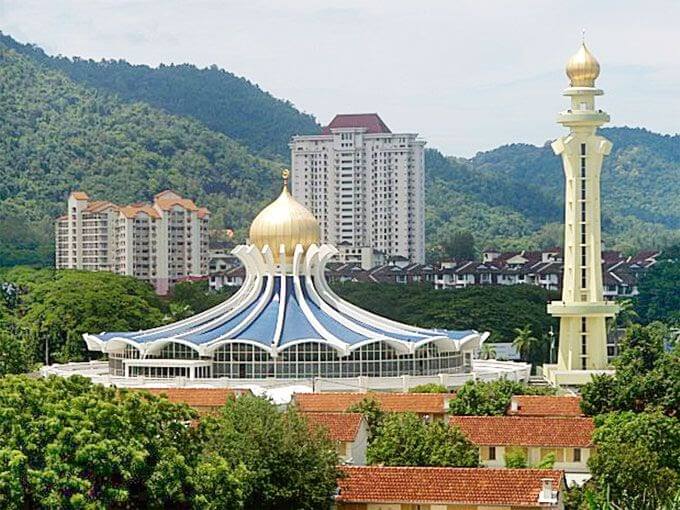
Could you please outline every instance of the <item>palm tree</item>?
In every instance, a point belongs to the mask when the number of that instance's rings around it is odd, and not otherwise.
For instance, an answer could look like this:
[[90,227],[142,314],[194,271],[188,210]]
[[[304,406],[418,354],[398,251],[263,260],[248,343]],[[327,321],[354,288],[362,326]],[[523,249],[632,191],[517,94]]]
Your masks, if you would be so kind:
[[530,356],[532,355],[538,345],[539,341],[532,333],[530,325],[527,325],[522,328],[515,328],[514,330],[517,335],[513,341],[512,346],[519,352],[521,357],[526,361],[529,361]]
[[481,347],[480,354],[481,359],[486,360],[495,359],[496,355],[496,350],[493,344],[488,343],[484,343]]

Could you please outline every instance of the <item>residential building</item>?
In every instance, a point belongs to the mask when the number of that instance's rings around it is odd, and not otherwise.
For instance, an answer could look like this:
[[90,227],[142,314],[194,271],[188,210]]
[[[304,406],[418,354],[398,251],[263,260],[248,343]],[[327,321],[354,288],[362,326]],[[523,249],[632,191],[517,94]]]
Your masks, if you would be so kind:
[[302,413],[345,413],[352,406],[360,403],[365,399],[372,399],[379,403],[382,410],[386,412],[412,412],[428,419],[443,419],[448,411],[448,401],[454,395],[438,393],[407,393],[373,392],[364,393],[356,392],[326,392],[322,393],[294,393],[293,402]]
[[185,199],[171,191],[165,191],[156,195],[152,204],[137,203],[132,205],[120,206],[107,201],[92,201],[86,193],[77,191],[71,193],[68,199],[68,214],[56,220],[56,268],[61,269],[77,269],[99,271],[109,271],[138,278],[150,282],[159,294],[165,294],[171,285],[186,277],[206,275],[208,268],[208,232],[209,210],[197,207],[192,200]]
[[508,409],[505,413],[510,416],[567,417],[583,417],[584,415],[580,407],[581,397],[566,395],[562,396],[542,395],[513,395]]
[[321,242],[339,246],[346,243],[356,250],[366,249],[379,251],[387,256],[403,256],[414,262],[423,263],[425,254],[424,235],[424,142],[413,133],[393,133],[377,114],[339,114],[317,135],[294,136],[290,144],[291,151],[293,196],[319,219]]
[[335,504],[337,510],[515,510],[521,509],[560,510],[564,508],[563,495],[565,484],[562,472],[557,470],[425,467],[343,466],[342,470],[345,476],[339,478]]
[[310,427],[323,429],[328,435],[329,439],[335,443],[340,460],[343,464],[366,465],[366,453],[368,441],[368,428],[366,420],[361,413],[305,413],[304,415]]
[[521,452],[529,466],[536,465],[549,454],[553,454],[555,458],[554,468],[564,470],[567,474],[567,480],[570,481],[570,475],[574,473],[580,482],[583,474],[588,474],[587,462],[593,450],[592,437],[594,426],[592,418],[555,416],[452,416],[449,423],[460,428],[464,435],[480,449],[480,463],[489,467],[500,468],[505,466],[505,455],[510,452]]

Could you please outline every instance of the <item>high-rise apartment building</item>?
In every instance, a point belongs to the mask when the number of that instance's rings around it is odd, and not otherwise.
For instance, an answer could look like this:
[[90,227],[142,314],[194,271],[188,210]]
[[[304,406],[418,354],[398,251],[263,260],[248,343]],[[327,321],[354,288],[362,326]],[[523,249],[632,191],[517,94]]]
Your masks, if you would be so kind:
[[404,256],[414,262],[424,262],[424,141],[418,139],[415,133],[392,133],[377,114],[354,114],[350,115],[337,115],[319,135],[294,136],[291,142],[292,184],[294,197],[312,212],[318,220],[321,228],[321,242],[352,247],[356,250],[367,248],[380,251],[388,257]]
[[113,272],[132,276],[150,282],[159,294],[166,294],[169,287],[184,277],[204,275],[208,273],[208,232],[209,210],[197,207],[192,200],[185,199],[171,191],[165,191],[155,196],[152,204],[137,204],[119,206],[107,201],[92,201],[85,192],[72,192],[68,199],[68,214],[56,220],[56,268],[63,268]]

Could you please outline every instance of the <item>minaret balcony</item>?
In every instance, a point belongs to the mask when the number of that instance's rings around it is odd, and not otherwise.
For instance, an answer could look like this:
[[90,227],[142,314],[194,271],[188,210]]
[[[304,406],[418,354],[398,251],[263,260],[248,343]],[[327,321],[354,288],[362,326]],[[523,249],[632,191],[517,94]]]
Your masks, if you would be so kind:
[[568,110],[558,114],[557,122],[568,127],[591,126],[599,126],[605,123],[609,122],[610,118],[608,114],[600,110]]
[[619,311],[619,306],[615,303],[610,301],[588,302],[574,302],[554,301],[548,304],[547,310],[549,314],[556,317],[585,316],[592,316],[613,317]]

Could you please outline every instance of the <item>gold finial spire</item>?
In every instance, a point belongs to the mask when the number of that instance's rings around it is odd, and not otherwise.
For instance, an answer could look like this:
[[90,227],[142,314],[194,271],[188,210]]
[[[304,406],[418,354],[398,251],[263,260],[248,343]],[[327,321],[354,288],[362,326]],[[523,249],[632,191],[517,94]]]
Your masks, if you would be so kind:
[[600,73],[600,65],[596,59],[586,46],[585,41],[585,31],[584,29],[582,43],[579,49],[569,60],[566,66],[566,73],[570,80],[570,87],[594,87],[596,80]]
[[281,245],[285,245],[285,253],[287,258],[292,257],[297,244],[301,244],[305,250],[312,244],[319,244],[320,228],[315,216],[306,208],[294,199],[288,189],[288,180],[291,173],[287,168],[280,172],[284,182],[283,189],[279,197],[260,212],[251,224],[250,231],[250,242],[261,249],[267,244],[277,257]]

